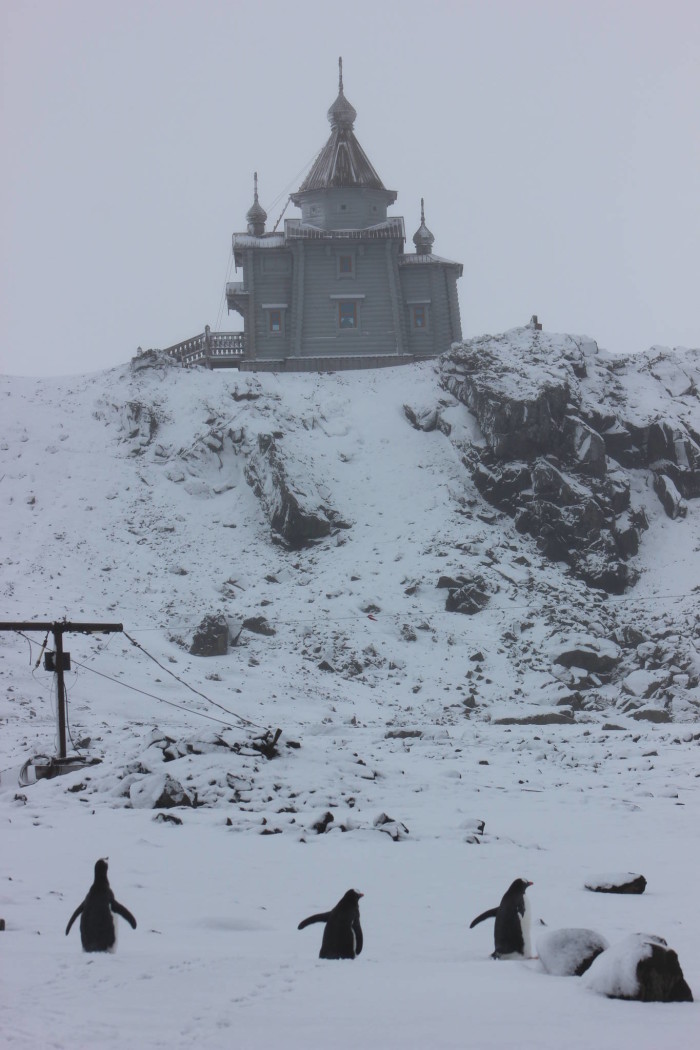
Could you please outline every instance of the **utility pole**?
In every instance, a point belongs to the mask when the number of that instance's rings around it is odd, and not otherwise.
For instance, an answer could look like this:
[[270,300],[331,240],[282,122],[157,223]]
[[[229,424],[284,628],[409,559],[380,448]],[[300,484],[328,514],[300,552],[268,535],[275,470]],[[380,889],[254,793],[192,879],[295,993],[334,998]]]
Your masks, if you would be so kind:
[[123,624],[107,624],[70,622],[66,620],[54,622],[0,622],[0,631],[14,631],[18,632],[35,631],[44,631],[53,633],[55,653],[53,669],[47,660],[46,667],[54,671],[57,677],[57,693],[58,697],[57,708],[59,751],[59,759],[67,758],[66,735],[66,697],[64,677],[64,670],[70,668],[70,654],[63,651],[63,633],[81,633],[86,634],[123,632]]

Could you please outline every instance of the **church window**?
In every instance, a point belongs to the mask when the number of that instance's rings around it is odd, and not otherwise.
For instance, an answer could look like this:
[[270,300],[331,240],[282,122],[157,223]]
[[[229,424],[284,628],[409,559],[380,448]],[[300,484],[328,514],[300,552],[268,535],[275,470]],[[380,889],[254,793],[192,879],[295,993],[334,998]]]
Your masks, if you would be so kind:
[[416,329],[425,329],[427,326],[427,307],[423,304],[422,304],[412,306],[412,311],[413,327]]
[[340,301],[338,304],[338,325],[340,329],[347,330],[352,330],[357,328],[357,303],[354,301]]
[[354,260],[352,255],[338,255],[338,277],[350,277],[354,276]]
[[282,311],[279,309],[272,309],[268,311],[269,327],[269,331],[272,333],[279,334],[282,330]]

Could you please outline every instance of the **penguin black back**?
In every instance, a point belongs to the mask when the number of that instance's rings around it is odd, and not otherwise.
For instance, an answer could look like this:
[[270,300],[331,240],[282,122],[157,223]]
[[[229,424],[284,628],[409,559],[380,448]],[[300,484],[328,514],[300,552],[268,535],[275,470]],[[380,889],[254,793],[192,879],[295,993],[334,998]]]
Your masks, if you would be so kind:
[[116,939],[116,934],[113,913],[120,915],[135,929],[137,924],[133,915],[116,900],[109,884],[107,873],[108,865],[106,859],[100,859],[95,863],[94,881],[84,900],[78,907],[70,918],[65,932],[67,936],[75,920],[80,914],[80,931],[83,950],[88,952],[113,950]]
[[363,894],[353,889],[347,891],[341,899],[331,911],[310,916],[297,925],[300,930],[314,923],[325,922],[325,926],[319,957],[323,959],[352,959],[361,953],[363,946],[363,935],[360,923],[359,901]]
[[521,878],[514,880],[504,895],[498,907],[490,909],[471,921],[470,928],[489,918],[495,918],[494,939],[495,948],[493,958],[506,958],[514,955],[528,957],[531,953],[529,932],[530,924],[525,892],[533,882]]

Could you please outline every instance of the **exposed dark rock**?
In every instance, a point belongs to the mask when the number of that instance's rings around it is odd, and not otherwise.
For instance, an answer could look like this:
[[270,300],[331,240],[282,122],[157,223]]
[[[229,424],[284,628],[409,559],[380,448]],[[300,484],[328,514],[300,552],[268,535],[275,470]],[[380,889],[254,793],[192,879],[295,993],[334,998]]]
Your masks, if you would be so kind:
[[475,416],[491,450],[499,457],[505,459],[521,459],[553,451],[558,441],[561,424],[570,400],[570,388],[565,369],[528,370],[527,378],[518,391],[517,385],[510,382],[510,360],[505,359],[498,338],[483,337],[463,344],[444,355],[442,360],[443,386],[469,408]]
[[288,465],[279,450],[274,436],[270,434],[259,434],[257,451],[251,456],[245,471],[245,477],[264,507],[272,528],[291,549],[300,549],[319,539],[329,535],[332,528],[332,518],[309,477],[292,479]]
[[679,517],[685,517],[687,513],[687,505],[674,483],[667,474],[660,473],[655,475],[654,482],[654,489],[660,499],[666,513],[671,519],[675,519]]
[[439,406],[427,408],[414,409],[410,406],[405,404],[403,407],[406,418],[414,428],[426,432],[431,432],[438,429],[444,433],[449,435],[451,428],[441,417]]
[[554,710],[517,717],[513,716],[508,716],[493,719],[493,724],[498,725],[542,725],[565,724],[575,724],[575,718],[572,712],[558,711]]
[[664,945],[652,944],[651,957],[640,960],[637,966],[637,978],[640,990],[635,998],[643,1002],[693,1002],[693,996],[690,988],[685,980],[676,952]]
[[390,739],[398,739],[421,738],[423,734],[420,730],[398,729],[400,730],[390,730],[385,734],[385,738]]
[[251,632],[259,635],[271,637],[275,635],[276,631],[269,623],[265,617],[261,616],[247,618],[243,622],[242,627]]
[[224,655],[228,652],[229,636],[229,630],[227,621],[223,613],[207,615],[195,630],[189,652],[193,655],[204,656],[215,656]]
[[684,977],[676,952],[670,949],[663,938],[644,934],[634,934],[603,952],[593,963],[586,977],[586,984],[595,991],[610,998],[646,1002],[693,1002],[693,995]]
[[617,665],[622,657],[620,651],[615,643],[594,639],[588,639],[567,646],[554,654],[553,663],[569,668],[576,667],[598,674],[605,674],[611,672]]
[[452,611],[472,615],[479,612],[487,605],[490,598],[490,590],[485,580],[480,576],[476,576],[472,579],[460,585],[457,589],[450,589],[446,601],[445,607],[446,611]]
[[334,815],[329,811],[327,811],[317,820],[311,825],[312,829],[318,834],[322,834],[326,832],[330,824],[334,822]]
[[170,813],[158,813],[154,819],[154,822],[163,823],[169,823],[175,825],[182,825],[183,823],[182,819],[175,815]]
[[632,711],[631,717],[638,721],[646,721],[657,724],[663,724],[672,722],[671,713],[664,708],[655,708],[645,707]]
[[565,415],[562,430],[562,448],[565,455],[577,465],[582,473],[601,478],[606,474],[606,451],[604,439],[591,427],[578,417],[571,415]]
[[630,625],[626,625],[621,627],[616,628],[612,636],[613,640],[620,646],[627,649],[635,649],[641,644],[647,640],[646,636],[636,628]]
[[669,419],[644,419],[635,403],[629,406],[625,398],[624,372],[636,373],[646,384],[663,384],[669,397],[697,398],[697,369],[691,351],[677,357],[665,352],[612,360],[590,340],[522,328],[494,337],[487,336],[456,345],[441,359],[441,384],[473,412],[487,444],[457,446],[479,492],[495,507],[515,518],[518,531],[532,536],[545,557],[567,563],[573,574],[591,586],[618,595],[636,581],[626,562],[638,553],[641,535],[647,524],[643,513],[630,506],[630,481],[626,470],[653,467],[657,491],[671,517],[684,515],[687,499],[700,497],[700,439],[689,424],[694,408],[686,402],[677,407],[668,401]]
[[644,876],[631,873],[619,873],[621,874],[606,875],[590,877],[585,883],[585,887],[593,892],[623,894],[643,894],[647,884]]

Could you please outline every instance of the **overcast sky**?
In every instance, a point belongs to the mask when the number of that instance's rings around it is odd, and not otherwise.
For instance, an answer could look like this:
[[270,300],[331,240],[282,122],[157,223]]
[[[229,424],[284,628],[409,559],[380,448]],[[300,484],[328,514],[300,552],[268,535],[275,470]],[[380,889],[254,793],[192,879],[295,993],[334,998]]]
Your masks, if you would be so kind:
[[126,362],[140,347],[164,347],[204,329],[235,329],[239,318],[221,308],[234,230],[243,230],[252,195],[252,172],[259,171],[260,198],[272,225],[330,134],[326,113],[337,92],[337,58],[343,55],[345,94],[358,111],[355,133],[386,186],[400,195],[390,213],[405,216],[409,241],[418,225],[421,195],[436,254],[464,263],[460,300],[464,337],[522,325],[536,312],[548,330],[587,334],[614,352],[635,352],[655,344],[700,346],[700,3],[696,0],[432,0],[295,0],[4,0],[0,7],[2,160],[2,256],[0,366],[3,372],[36,375],[93,371]]

